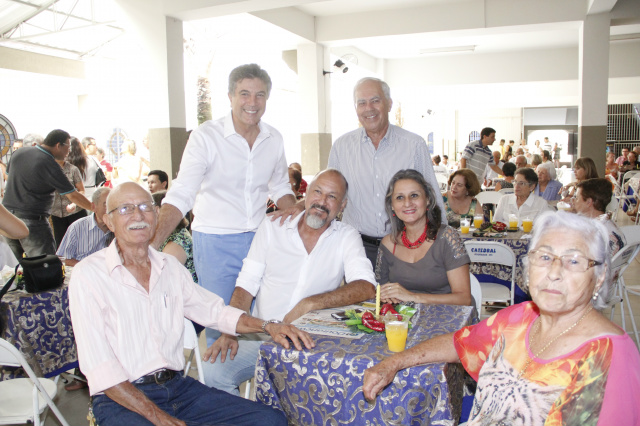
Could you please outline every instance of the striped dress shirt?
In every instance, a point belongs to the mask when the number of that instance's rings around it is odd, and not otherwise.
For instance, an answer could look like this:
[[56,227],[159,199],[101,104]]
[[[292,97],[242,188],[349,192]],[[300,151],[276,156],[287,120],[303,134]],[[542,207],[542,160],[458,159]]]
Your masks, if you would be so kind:
[[439,194],[439,185],[435,176],[431,158],[428,152],[426,143],[422,137],[397,126],[390,124],[387,132],[376,150],[363,127],[350,132],[336,139],[330,153],[328,167],[338,169],[345,177],[349,185],[348,200],[342,220],[355,228],[363,235],[380,238],[390,233],[390,221],[385,210],[384,201],[390,180],[401,169],[414,169],[421,173],[429,185],[433,188],[436,195],[436,201],[442,213],[443,223],[446,223],[444,204]]
[[151,268],[148,293],[122,264],[115,241],[109,247],[90,256],[75,266],[71,277],[69,289],[69,302],[81,370],[87,377],[91,396],[125,381],[134,381],[143,376],[164,368],[178,371],[184,369],[183,334],[185,317],[205,326],[217,329],[224,333],[235,335],[236,325],[243,311],[225,305],[221,298],[193,282],[191,274],[175,257],[158,252],[150,247],[148,251]]
[[59,256],[63,256],[68,259],[75,259],[79,261],[92,254],[104,248],[110,243],[113,238],[113,233],[109,231],[106,233],[99,228],[95,220],[95,214],[90,215],[74,222],[68,228],[56,254]]

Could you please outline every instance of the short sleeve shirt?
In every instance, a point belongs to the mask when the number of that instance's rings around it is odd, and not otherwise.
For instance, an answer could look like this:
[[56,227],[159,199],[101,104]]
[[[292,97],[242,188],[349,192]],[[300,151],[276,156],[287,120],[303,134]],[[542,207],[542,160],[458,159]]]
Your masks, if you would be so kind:
[[482,181],[486,166],[495,164],[494,163],[492,152],[490,148],[483,145],[481,141],[475,141],[469,143],[465,148],[462,156],[467,162],[467,167],[475,173],[479,181]]
[[392,282],[398,282],[409,291],[421,293],[438,294],[451,294],[451,287],[448,280],[447,272],[470,263],[470,259],[456,230],[447,225],[442,224],[437,234],[435,242],[422,259],[414,263],[408,263],[399,259],[384,246],[380,245],[376,270],[376,280],[381,284]]
[[[76,207],[76,210],[72,212],[67,212],[66,208],[71,202],[66,196],[62,196],[56,191],[54,194],[54,199],[51,211],[51,215],[58,217],[65,217],[76,213],[82,209]],[[77,167],[66,161],[65,162],[62,168],[65,175],[75,188],[77,183],[82,182],[82,177],[80,171]]]
[[11,161],[7,167],[8,177],[3,205],[9,210],[24,214],[35,215],[49,215],[54,197],[54,191],[58,191],[62,196],[75,191],[75,187],[69,182],[62,169],[51,154],[40,146],[35,147],[25,147],[14,152]]
[[463,328],[454,334],[454,345],[463,367],[478,383],[469,424],[513,424],[513,419],[518,419],[519,423],[534,426],[577,425],[586,426],[623,425],[640,425],[640,414],[637,409],[637,403],[640,399],[640,354],[628,335],[606,335],[587,340],[580,346],[567,354],[551,359],[541,359],[532,354],[528,344],[532,324],[540,314],[535,303],[529,302],[509,307],[476,325]]

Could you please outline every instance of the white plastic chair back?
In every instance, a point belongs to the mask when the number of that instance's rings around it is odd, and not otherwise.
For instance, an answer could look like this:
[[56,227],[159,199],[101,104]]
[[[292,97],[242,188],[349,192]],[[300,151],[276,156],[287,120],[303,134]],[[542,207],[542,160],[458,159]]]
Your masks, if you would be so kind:
[[204,384],[205,383],[201,356],[199,349],[198,337],[191,321],[185,318],[184,321],[184,349],[192,350],[191,351],[184,369],[184,376],[187,376],[191,366],[193,358],[195,357],[199,381]]
[[480,283],[474,275],[470,273],[470,286],[471,294],[475,302],[477,313],[479,319],[481,317],[482,295],[482,291]]
[[515,190],[514,188],[504,188],[499,191],[498,192],[504,195],[512,194],[516,191]]
[[629,291],[626,287],[623,274],[634,260],[640,251],[640,227],[633,225],[619,228],[625,236],[626,244],[611,260],[611,268],[614,275],[613,276],[617,278],[613,284],[613,288],[611,289],[612,295],[610,302],[611,310],[610,318],[613,319],[615,311],[616,304],[620,302],[622,327],[626,332],[625,305],[625,300],[628,309],[637,346],[640,345],[640,337],[629,298],[629,293],[637,295],[635,290]]
[[500,191],[483,191],[476,195],[476,199],[482,204],[492,203],[498,205],[499,200],[506,194]]
[[515,279],[516,257],[514,252],[506,245],[502,243],[491,241],[466,240],[464,244],[471,261],[475,263],[496,264],[511,267],[511,279],[509,288],[503,285],[496,283],[486,283],[480,282],[483,296],[483,302],[504,302],[514,305]]
[[57,392],[57,385],[53,380],[37,377],[19,350],[7,341],[0,338],[0,366],[22,367],[29,378],[8,379],[0,382],[0,424],[17,424],[31,422],[37,426],[41,425],[41,415],[48,406],[54,413],[63,426],[70,426],[66,420],[52,400]]
[[436,179],[439,185],[439,188],[441,192],[447,191],[448,183],[448,177],[443,174],[439,173],[435,173]]

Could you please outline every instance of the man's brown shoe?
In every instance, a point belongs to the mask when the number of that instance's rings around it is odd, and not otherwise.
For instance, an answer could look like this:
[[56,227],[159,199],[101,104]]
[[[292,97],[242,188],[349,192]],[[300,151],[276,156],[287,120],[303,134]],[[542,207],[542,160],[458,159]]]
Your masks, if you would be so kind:
[[73,391],[85,388],[89,385],[87,383],[82,381],[74,380],[74,381],[68,384],[64,387],[66,391]]

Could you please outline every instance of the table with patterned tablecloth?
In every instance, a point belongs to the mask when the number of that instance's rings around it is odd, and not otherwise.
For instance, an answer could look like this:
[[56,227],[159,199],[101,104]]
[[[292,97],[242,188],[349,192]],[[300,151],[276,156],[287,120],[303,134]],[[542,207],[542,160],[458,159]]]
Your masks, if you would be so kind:
[[[513,232],[506,232],[504,236],[496,238],[492,237],[475,237],[472,235],[474,228],[467,234],[458,233],[463,240],[472,239],[480,241],[493,241],[505,244],[511,248],[516,256],[515,293],[515,303],[520,303],[526,301],[531,300],[524,284],[524,278],[522,264],[522,260],[528,251],[530,239],[529,235],[521,231]],[[484,264],[486,265],[470,264],[470,272],[477,276],[483,276],[481,281],[488,282],[494,282],[509,286],[511,278],[511,272],[510,268],[497,265]]]
[[[390,385],[385,388],[375,401],[369,402],[364,399],[362,388],[364,371],[392,354],[388,349],[384,333],[364,335],[361,339],[349,339],[314,335],[315,348],[311,350],[286,349],[272,342],[262,343],[256,369],[256,396],[258,401],[284,411],[291,425],[347,425],[351,424],[368,425],[456,425],[460,414],[464,371],[461,364],[435,363],[401,370]],[[407,348],[433,337],[455,331],[476,321],[475,308],[466,306],[416,304],[418,311],[412,319],[413,328],[408,333]]]
[[[63,372],[78,366],[77,355],[69,310],[68,291],[68,284],[66,283],[61,287],[55,290],[36,293],[28,293],[22,290],[10,292],[5,295],[0,303],[0,313],[3,317],[5,329],[0,336],[17,347],[38,376],[53,377]],[[8,368],[0,370],[0,380],[20,375],[19,370]]]

